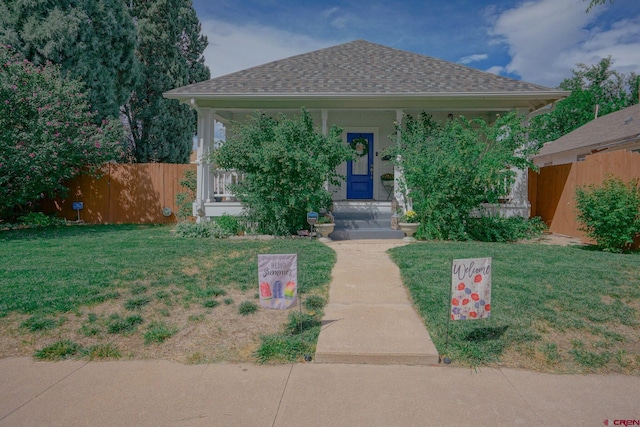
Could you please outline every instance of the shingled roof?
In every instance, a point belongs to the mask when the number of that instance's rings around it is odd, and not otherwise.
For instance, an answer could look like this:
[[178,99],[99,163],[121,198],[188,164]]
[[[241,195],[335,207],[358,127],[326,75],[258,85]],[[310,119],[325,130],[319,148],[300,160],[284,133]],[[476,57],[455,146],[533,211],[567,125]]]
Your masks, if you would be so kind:
[[496,75],[447,61],[400,50],[361,40],[351,42],[276,61],[205,81],[175,89],[166,93],[166,97],[175,98],[202,95],[329,95],[336,94],[347,95],[454,94],[465,93],[469,94],[504,93],[559,92],[546,87]]
[[600,117],[551,142],[546,143],[541,149],[536,157],[539,157],[580,148],[589,147],[598,148],[599,146],[640,139],[640,103],[626,108]]

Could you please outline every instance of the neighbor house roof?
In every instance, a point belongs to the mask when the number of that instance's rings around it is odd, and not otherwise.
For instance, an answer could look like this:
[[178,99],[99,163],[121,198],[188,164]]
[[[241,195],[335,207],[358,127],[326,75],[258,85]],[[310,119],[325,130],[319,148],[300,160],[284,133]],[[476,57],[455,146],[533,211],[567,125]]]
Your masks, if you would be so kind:
[[609,146],[640,139],[640,105],[637,104],[621,110],[599,117],[552,142],[545,143],[536,157],[540,157],[581,148],[588,148],[594,150],[602,149]]
[[165,93],[166,97],[185,101],[190,98],[205,99],[240,99],[244,98],[267,99],[299,97],[308,99],[331,98],[385,98],[440,98],[473,97],[485,99],[495,97],[523,98],[527,100],[524,105],[531,110],[536,109],[566,96],[567,92],[500,76],[454,63],[388,47],[361,40],[351,42],[291,57],[175,89]]

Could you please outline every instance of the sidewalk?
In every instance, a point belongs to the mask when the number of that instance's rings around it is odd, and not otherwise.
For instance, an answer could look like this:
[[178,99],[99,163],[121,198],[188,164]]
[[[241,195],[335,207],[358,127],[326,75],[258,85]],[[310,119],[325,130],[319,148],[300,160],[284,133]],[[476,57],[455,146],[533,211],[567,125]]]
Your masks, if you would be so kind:
[[368,365],[348,364],[305,364],[266,366],[226,364],[188,366],[166,361],[131,361],[90,363],[75,361],[53,363],[35,362],[28,358],[0,359],[0,426],[300,426],[602,426],[605,419],[640,420],[640,378],[614,375],[551,375],[511,369],[482,369],[477,372],[467,369],[437,366]]
[[317,353],[313,363],[265,366],[242,364],[185,365],[161,360],[102,362],[69,361],[59,362],[35,362],[29,358],[0,358],[0,426],[276,426],[602,426],[605,420],[632,420],[640,425],[640,378],[620,375],[554,375],[514,369],[466,369],[437,364],[437,354],[422,321],[416,314],[400,281],[398,269],[384,252],[393,242],[352,242],[331,242],[338,255]]

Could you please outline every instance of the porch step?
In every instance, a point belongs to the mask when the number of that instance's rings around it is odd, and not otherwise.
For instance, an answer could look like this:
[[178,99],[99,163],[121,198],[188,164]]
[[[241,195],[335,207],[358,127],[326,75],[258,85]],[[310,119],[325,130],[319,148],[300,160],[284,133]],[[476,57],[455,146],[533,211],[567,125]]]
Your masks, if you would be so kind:
[[401,239],[405,236],[400,230],[391,230],[391,219],[392,215],[390,202],[350,202],[334,202],[333,213],[335,221],[335,227],[333,232],[328,236],[335,240],[387,239]]

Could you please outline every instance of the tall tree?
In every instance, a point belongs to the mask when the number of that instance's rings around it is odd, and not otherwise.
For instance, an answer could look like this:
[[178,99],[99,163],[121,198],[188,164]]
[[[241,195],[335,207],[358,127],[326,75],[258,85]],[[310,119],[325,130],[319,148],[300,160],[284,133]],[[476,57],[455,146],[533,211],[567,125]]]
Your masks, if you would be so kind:
[[98,123],[109,117],[118,117],[120,108],[129,99],[136,75],[135,56],[136,33],[133,20],[123,0],[50,0],[44,1],[22,0],[0,0],[0,43],[11,45],[37,66],[50,62],[61,65],[63,75],[82,80],[88,91],[88,102],[96,113],[92,119]]
[[558,103],[554,111],[533,118],[529,136],[540,144],[557,139],[594,119],[597,110],[598,117],[638,103],[638,89],[640,82],[640,76],[634,73],[625,75],[612,69],[612,60],[610,56],[593,65],[578,64],[576,69],[572,70],[573,76],[564,80],[560,85],[561,89],[571,91],[571,95]]
[[111,160],[119,160],[124,140],[123,128],[119,121],[105,121],[97,125],[91,122],[93,115],[87,103],[84,84],[78,80],[63,77],[59,65],[36,66],[8,47],[0,45],[0,132],[0,218],[8,218],[20,211],[31,208],[41,198],[65,192],[64,182],[79,173],[82,168],[89,166],[98,167]]
[[204,64],[203,52],[208,43],[206,37],[200,34],[201,27],[192,4],[191,0],[130,0],[131,14],[136,18],[139,44],[137,54],[140,65],[140,77],[129,103],[124,108],[130,129],[132,154],[137,162],[147,162],[187,163],[192,149],[192,138],[196,127],[195,113],[187,107],[174,100],[169,100],[162,97],[163,92],[181,86],[208,79],[210,75],[209,70]]

